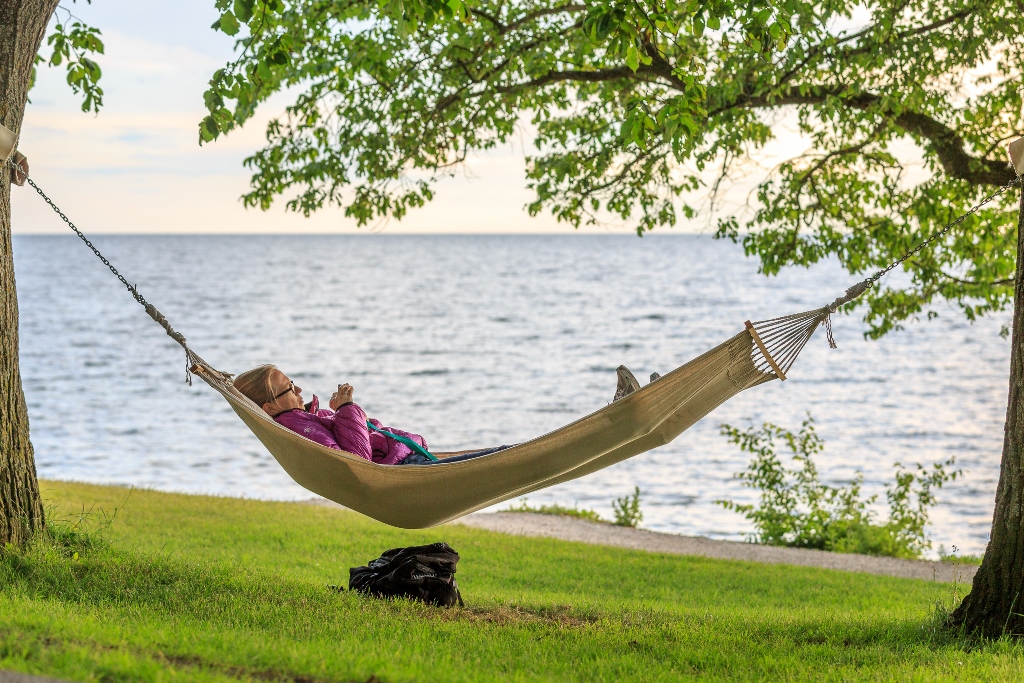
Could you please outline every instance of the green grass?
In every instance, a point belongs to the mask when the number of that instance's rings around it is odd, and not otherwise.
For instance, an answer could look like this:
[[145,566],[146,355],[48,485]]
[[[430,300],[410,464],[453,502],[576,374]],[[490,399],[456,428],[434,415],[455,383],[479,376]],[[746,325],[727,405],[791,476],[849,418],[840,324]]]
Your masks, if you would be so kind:
[[570,508],[566,506],[555,504],[530,506],[525,499],[511,505],[504,511],[532,513],[539,514],[561,516],[567,516],[602,523],[610,523],[599,515],[596,511],[589,509],[581,509],[576,506]]
[[943,562],[956,564],[981,566],[984,556],[981,554],[962,554],[948,555],[943,553],[940,548],[940,555],[939,560]]
[[[1024,648],[1010,640],[970,644],[935,630],[936,605],[949,606],[954,598],[950,585],[813,569],[662,555],[549,540],[512,537],[455,526],[423,531],[399,531],[343,511],[321,507],[134,491],[109,487],[43,482],[58,536],[21,553],[8,549],[0,557],[0,668],[94,681],[522,681],[833,680],[1021,680],[1024,676]],[[442,610],[402,601],[380,601],[327,590],[324,585],[346,583],[348,567],[366,563],[386,548],[445,539],[462,554],[458,575],[467,608]],[[88,512],[84,525],[103,529],[76,536],[74,519]]]

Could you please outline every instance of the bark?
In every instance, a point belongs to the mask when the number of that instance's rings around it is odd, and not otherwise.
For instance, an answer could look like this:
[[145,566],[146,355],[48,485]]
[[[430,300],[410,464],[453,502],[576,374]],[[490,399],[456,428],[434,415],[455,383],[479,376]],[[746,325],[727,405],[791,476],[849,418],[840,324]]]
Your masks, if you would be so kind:
[[950,617],[950,625],[993,638],[1006,634],[1024,635],[1024,510],[1021,505],[1024,501],[1024,191],[1022,191],[1018,233],[1018,246],[1011,351],[1009,393],[1000,476],[997,490],[991,536],[982,564],[974,578],[972,590]]
[[[10,167],[5,163],[0,171],[0,548],[7,544],[22,545],[34,532],[43,528],[44,518],[36,475],[33,450],[29,437],[28,415],[19,370],[18,313],[11,236]],[[20,133],[33,61],[43,39],[47,23],[59,0],[0,0],[0,123],[16,133]]]

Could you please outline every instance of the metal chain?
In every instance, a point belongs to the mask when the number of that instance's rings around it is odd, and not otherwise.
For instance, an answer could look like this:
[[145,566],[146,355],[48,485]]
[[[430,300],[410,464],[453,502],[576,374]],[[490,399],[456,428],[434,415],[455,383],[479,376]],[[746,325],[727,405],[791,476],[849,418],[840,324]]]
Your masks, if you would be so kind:
[[[93,244],[36,184],[30,177],[25,176],[28,183],[92,251],[96,256],[126,287],[138,303],[145,307],[149,305],[148,301],[138,292],[135,286],[129,283],[126,279]],[[20,175],[24,175],[23,170],[12,163]]]
[[10,158],[8,162],[14,171],[19,175],[24,177],[27,182],[76,234],[104,265],[109,269],[128,290],[134,299],[143,306],[149,316],[155,321],[162,326],[168,335],[186,350],[186,382],[191,385],[191,368],[197,358],[188,346],[186,338],[172,327],[163,315],[139,293],[136,286],[130,283],[126,279],[68,217],[18,165]]
[[918,245],[885,268],[876,272],[873,276],[864,281],[870,285],[938,239],[943,236],[970,216],[1014,186],[1021,184],[1021,178],[1017,177],[973,207],[926,240]]
[[893,262],[885,268],[878,271],[870,277],[848,288],[843,295],[837,298],[831,303],[821,309],[820,321],[825,325],[829,345],[832,349],[837,348],[832,331],[830,316],[842,306],[856,299],[869,289],[883,276],[943,236],[970,216],[1014,186],[1021,184],[1022,179],[1018,176],[940,230]]

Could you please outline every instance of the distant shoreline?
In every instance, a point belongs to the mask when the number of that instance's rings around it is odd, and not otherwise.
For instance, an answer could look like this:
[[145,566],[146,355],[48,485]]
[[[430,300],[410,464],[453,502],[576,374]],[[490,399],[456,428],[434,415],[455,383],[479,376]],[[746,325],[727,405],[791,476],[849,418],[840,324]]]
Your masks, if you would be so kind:
[[[672,232],[648,233],[640,238],[633,232],[557,232],[547,231],[525,232],[412,232],[384,231],[374,232],[368,229],[364,231],[338,232],[256,232],[252,233],[236,232],[104,232],[91,231],[89,236],[106,237],[233,237],[241,238],[264,237],[366,237],[370,238],[389,237],[581,237],[602,237],[644,239],[668,237],[705,237],[712,240],[714,236],[706,232]],[[14,237],[47,237],[62,236],[78,239],[76,235],[66,230],[48,229],[37,231],[27,230],[11,230]]]

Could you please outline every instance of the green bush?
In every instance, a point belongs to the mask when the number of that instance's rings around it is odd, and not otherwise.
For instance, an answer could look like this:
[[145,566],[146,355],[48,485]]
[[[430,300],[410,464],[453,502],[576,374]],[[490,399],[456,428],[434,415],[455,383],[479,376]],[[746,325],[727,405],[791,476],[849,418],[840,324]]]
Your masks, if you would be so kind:
[[[890,512],[887,520],[881,522],[870,508],[877,500],[877,496],[862,498],[863,475],[858,471],[854,480],[844,487],[834,487],[820,483],[813,456],[823,450],[824,442],[815,432],[813,418],[808,414],[797,434],[768,422],[742,430],[727,424],[721,425],[721,433],[742,450],[754,456],[746,471],[736,474],[745,486],[761,491],[759,505],[741,505],[732,501],[718,500],[718,504],[744,515],[757,528],[751,540],[764,544],[917,559],[932,546],[925,534],[929,508],[936,503],[935,493],[945,482],[955,479],[960,471],[948,471],[956,459],[934,464],[930,470],[919,464],[913,470],[896,463],[895,483],[886,488],[886,497]],[[776,441],[781,441],[789,450],[795,466],[787,470],[776,453]]]
[[641,492],[639,487],[635,487],[634,493],[617,499],[612,504],[614,516],[614,525],[625,526],[636,528],[644,518],[640,507],[640,496]]

